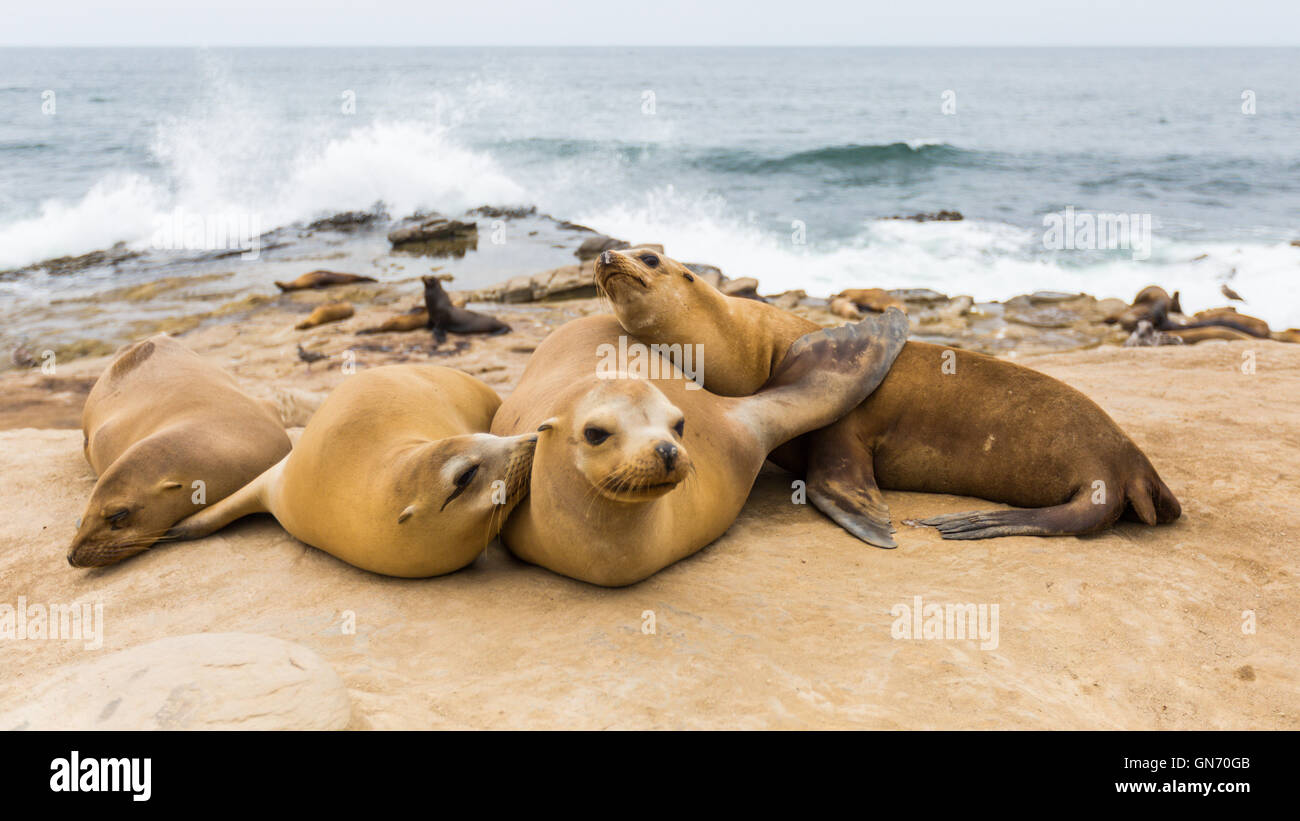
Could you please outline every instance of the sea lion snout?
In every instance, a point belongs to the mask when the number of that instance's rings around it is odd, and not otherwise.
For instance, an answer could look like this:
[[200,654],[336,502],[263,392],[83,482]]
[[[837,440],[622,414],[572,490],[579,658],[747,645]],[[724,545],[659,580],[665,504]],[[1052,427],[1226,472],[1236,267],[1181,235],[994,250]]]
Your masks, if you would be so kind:
[[665,471],[671,473],[673,470],[678,457],[678,449],[674,444],[667,442],[661,442],[653,448],[663,463]]

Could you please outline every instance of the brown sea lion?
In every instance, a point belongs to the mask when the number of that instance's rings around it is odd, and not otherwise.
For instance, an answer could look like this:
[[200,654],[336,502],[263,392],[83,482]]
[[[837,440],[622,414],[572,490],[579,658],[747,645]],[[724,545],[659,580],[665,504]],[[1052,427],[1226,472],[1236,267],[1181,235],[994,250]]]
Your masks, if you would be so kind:
[[177,521],[237,490],[289,453],[290,441],[271,407],[245,394],[231,376],[170,337],[160,334],[121,350],[93,386],[83,409],[84,452],[98,479],[68,552],[68,562],[77,568],[111,564],[150,548]]
[[794,340],[780,366],[753,396],[730,398],[709,393],[669,363],[645,373],[600,364],[630,345],[626,332],[608,315],[576,319],[555,330],[537,347],[517,387],[493,418],[492,433],[510,436],[542,431],[534,459],[530,492],[502,530],[502,542],[519,557],[565,575],[599,585],[618,586],[634,583],[703,548],[723,534],[741,511],[769,450],[797,435],[829,423],[860,402],[880,381],[906,338],[907,323],[901,312],[891,311],[859,323],[814,332]]
[[510,326],[492,316],[471,311],[455,306],[443,288],[441,281],[438,277],[427,276],[422,278],[425,290],[425,303],[428,314],[428,325],[438,343],[444,342],[448,332],[460,334],[482,334],[495,335],[507,333],[511,330]]
[[222,502],[177,524],[168,535],[175,540],[202,537],[245,515],[268,511],[296,538],[370,572],[402,577],[424,577],[448,573],[471,563],[494,537],[514,505],[526,494],[536,433],[503,438],[486,433],[501,400],[487,385],[460,371],[433,365],[395,365],[367,369],[344,380],[314,414],[291,453]]
[[294,326],[298,330],[306,330],[324,324],[347,319],[354,315],[354,310],[351,304],[347,302],[337,302],[321,305],[314,309],[308,317]]
[[322,288],[336,285],[363,282],[377,282],[376,278],[346,273],[341,273],[322,270],[316,270],[302,275],[289,282],[275,281],[275,285],[283,292]]
[[1171,297],[1162,287],[1151,285],[1139,291],[1129,309],[1119,315],[1116,320],[1124,330],[1131,332],[1137,328],[1138,321],[1148,320],[1156,330],[1164,330],[1171,326],[1170,314],[1181,315],[1182,311],[1178,291]]
[[1270,338],[1276,341],[1291,343],[1300,343],[1300,329],[1296,328],[1291,328],[1286,330],[1274,332],[1270,334]]
[[1266,321],[1258,318],[1238,313],[1234,307],[1228,306],[1198,312],[1188,321],[1179,326],[1185,328],[1196,328],[1218,326],[1237,330],[1247,335],[1262,338],[1268,338],[1270,333],[1269,327]]
[[[1071,535],[1103,529],[1125,514],[1152,525],[1179,517],[1180,506],[1146,457],[1101,408],[1078,391],[1042,373],[981,354],[912,341],[907,343],[879,388],[852,412],[828,428],[800,438],[772,454],[775,463],[806,477],[808,498],[832,519],[863,540],[882,547],[896,546],[881,488],[975,496],[1028,509],[1006,511],[974,511],[923,520],[951,540],[1017,535]],[[633,249],[601,253],[594,268],[597,285],[610,301],[622,327],[646,343],[703,345],[705,387],[724,395],[745,395],[760,387],[780,365],[792,341],[817,325],[769,305],[729,298],[699,280],[677,262],[656,253]]]

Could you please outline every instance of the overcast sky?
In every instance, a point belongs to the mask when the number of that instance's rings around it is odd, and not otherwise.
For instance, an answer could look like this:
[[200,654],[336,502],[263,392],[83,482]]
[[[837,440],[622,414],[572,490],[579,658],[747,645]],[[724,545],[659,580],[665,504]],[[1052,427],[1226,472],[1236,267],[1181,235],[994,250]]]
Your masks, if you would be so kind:
[[83,45],[215,46],[232,45],[531,45],[1149,45],[1300,45],[1300,0],[886,0],[554,0],[226,0],[121,0],[7,0],[0,21],[0,44],[38,46]]

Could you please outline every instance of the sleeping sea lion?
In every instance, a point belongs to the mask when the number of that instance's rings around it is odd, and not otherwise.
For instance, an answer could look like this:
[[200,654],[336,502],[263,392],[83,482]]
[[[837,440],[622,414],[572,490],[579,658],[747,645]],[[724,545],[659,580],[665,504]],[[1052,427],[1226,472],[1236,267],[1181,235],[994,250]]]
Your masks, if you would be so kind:
[[245,515],[269,511],[291,535],[350,564],[372,572],[399,577],[427,577],[451,572],[471,563],[494,537],[514,505],[526,494],[536,433],[500,438],[486,432],[501,402],[491,388],[461,371],[434,365],[392,365],[368,369],[346,378],[315,412],[292,452],[221,503],[175,525],[168,538],[191,539],[202,537]]
[[341,273],[322,270],[316,270],[302,275],[289,282],[274,281],[274,283],[282,292],[329,287],[334,285],[364,282],[377,282],[376,278],[346,273]]
[[111,564],[150,548],[177,521],[239,489],[290,452],[290,442],[273,409],[243,392],[230,375],[163,333],[121,350],[93,386],[83,409],[84,452],[98,479],[66,558],[76,568]]

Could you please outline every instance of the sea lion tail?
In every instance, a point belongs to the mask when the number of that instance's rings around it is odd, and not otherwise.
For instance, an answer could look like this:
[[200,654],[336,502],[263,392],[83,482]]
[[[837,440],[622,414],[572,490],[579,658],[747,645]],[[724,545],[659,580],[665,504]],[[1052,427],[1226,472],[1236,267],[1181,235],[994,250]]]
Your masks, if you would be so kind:
[[264,492],[278,476],[288,456],[239,490],[222,500],[176,523],[163,538],[167,540],[188,540],[202,538],[247,515],[260,512],[268,512],[265,501]]
[[1165,483],[1153,471],[1147,476],[1134,476],[1126,488],[1126,499],[1132,515],[1127,518],[1135,518],[1148,525],[1162,524],[1174,521],[1181,516],[1181,505]]

